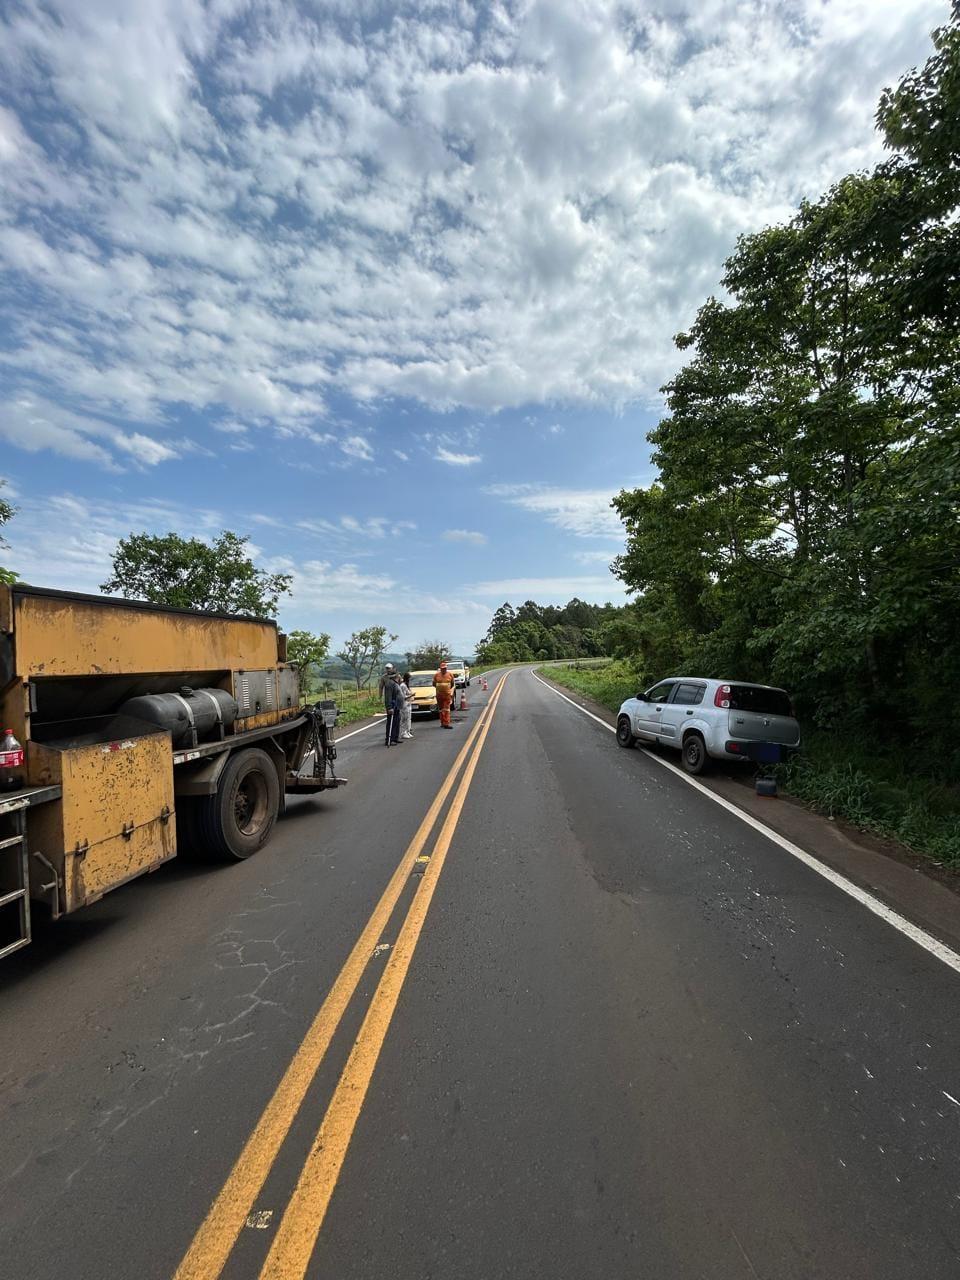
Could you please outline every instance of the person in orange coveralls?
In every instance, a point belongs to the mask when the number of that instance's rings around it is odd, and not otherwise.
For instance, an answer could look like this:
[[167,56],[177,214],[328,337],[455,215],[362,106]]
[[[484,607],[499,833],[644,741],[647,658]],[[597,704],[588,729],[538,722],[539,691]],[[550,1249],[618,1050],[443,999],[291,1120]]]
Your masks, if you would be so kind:
[[455,684],[455,677],[448,672],[446,662],[442,661],[439,669],[434,676],[433,683],[436,691],[441,727],[446,728],[452,728],[450,716],[450,706],[452,701]]

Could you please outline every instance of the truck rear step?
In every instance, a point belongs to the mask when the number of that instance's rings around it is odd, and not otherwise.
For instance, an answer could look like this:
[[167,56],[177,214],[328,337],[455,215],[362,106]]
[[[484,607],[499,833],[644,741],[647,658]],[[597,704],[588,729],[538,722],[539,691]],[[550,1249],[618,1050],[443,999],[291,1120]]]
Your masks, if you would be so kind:
[[31,937],[28,871],[28,852],[26,834],[27,801],[0,804],[0,958],[28,944]]

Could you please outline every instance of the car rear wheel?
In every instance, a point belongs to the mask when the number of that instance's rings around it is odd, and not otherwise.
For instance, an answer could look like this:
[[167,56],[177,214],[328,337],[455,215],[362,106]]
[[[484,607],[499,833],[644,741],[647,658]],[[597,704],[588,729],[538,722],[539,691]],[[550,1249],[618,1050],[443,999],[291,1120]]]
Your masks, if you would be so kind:
[[616,737],[618,745],[623,748],[631,748],[635,746],[635,738],[632,731],[629,719],[625,716],[621,716],[618,720],[616,732]]
[[702,774],[706,766],[708,758],[704,741],[699,733],[691,732],[684,738],[682,746],[682,763],[685,771],[692,775]]

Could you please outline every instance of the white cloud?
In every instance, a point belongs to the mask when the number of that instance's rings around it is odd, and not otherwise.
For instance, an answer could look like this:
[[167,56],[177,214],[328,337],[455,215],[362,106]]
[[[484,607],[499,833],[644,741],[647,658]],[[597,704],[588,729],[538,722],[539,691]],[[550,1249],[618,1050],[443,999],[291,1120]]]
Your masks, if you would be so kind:
[[623,550],[622,546],[607,550],[595,550],[574,552],[573,559],[582,564],[600,564],[609,565]]
[[433,455],[437,460],[449,465],[461,467],[474,465],[482,460],[482,456],[478,455],[456,452],[443,447],[438,447]]
[[441,536],[447,541],[469,543],[478,546],[486,545],[488,540],[487,535],[481,532],[462,529],[451,529],[443,532]]
[[372,461],[374,456],[373,451],[368,441],[362,437],[353,435],[346,438],[340,444],[341,451],[351,458],[363,461]]
[[337,520],[314,517],[297,521],[297,528],[322,538],[332,538],[349,540],[362,539],[384,540],[388,538],[401,538],[418,527],[415,522],[405,520],[393,521],[380,517],[359,518],[346,513]]
[[220,512],[184,508],[163,500],[119,501],[100,498],[88,499],[72,494],[58,494],[42,500],[29,495],[20,501],[17,517],[4,529],[10,548],[5,561],[24,581],[43,586],[96,593],[110,572],[112,555],[118,539],[139,531],[162,534],[172,531],[186,537],[214,537],[225,525]]
[[[0,70],[7,102],[0,117],[0,266],[14,284],[4,299],[9,335],[0,364],[15,389],[42,375],[64,406],[133,422],[130,435],[182,413],[227,408],[240,420],[311,430],[334,394],[375,402],[390,395],[482,409],[561,402],[612,405],[652,399],[679,359],[670,339],[717,284],[721,261],[740,233],[786,215],[798,200],[881,155],[871,123],[878,91],[929,53],[928,30],[947,17],[944,0],[798,0],[792,4],[675,0],[657,10],[616,0],[538,0],[492,7],[483,23],[460,1],[390,6],[368,25],[346,3],[240,5],[234,2],[101,0],[6,8],[0,22]],[[113,447],[50,420],[44,428],[50,446],[104,464]],[[340,443],[346,456],[369,462],[370,443],[356,435]]]
[[608,490],[578,490],[532,484],[499,484],[485,487],[484,492],[503,499],[515,506],[542,517],[555,526],[575,535],[583,537],[620,537],[623,533],[622,523],[610,506],[613,493]]
[[177,458],[183,453],[198,451],[192,441],[163,442],[139,432],[126,433],[107,421],[67,410],[40,397],[24,394],[14,400],[0,403],[0,438],[28,452],[50,451],[72,459],[94,462],[109,470],[123,470],[123,463],[143,469]]
[[[60,494],[44,499],[29,497],[18,501],[18,514],[3,531],[10,548],[4,552],[4,563],[15,569],[22,580],[45,586],[95,592],[108,576],[117,540],[136,531],[211,539],[224,528],[242,529],[246,520],[255,523],[264,537],[284,527],[276,517],[214,510],[202,511],[157,498],[130,502]],[[278,540],[284,547],[294,546],[295,554],[270,555],[252,542],[247,548],[257,563],[271,571],[293,574],[293,595],[282,600],[282,615],[287,624],[322,631],[325,615],[360,613],[370,622],[381,620],[389,626],[395,617],[411,619],[411,630],[419,616],[464,618],[464,635],[469,636],[489,609],[478,602],[459,599],[453,609],[447,598],[427,592],[411,598],[406,581],[390,570],[363,571],[353,559],[300,554],[296,542],[284,532]],[[415,526],[408,520],[380,528],[375,521],[353,521],[347,517],[322,532],[351,532],[377,540],[405,537]]]
[[139,463],[146,466],[152,466],[158,463],[170,460],[178,456],[176,450],[161,442],[139,433],[134,433],[128,436],[117,433],[111,437],[115,445],[131,455]]
[[328,559],[309,559],[303,562],[284,556],[267,560],[269,570],[291,573],[293,579],[291,602],[283,611],[293,617],[308,616],[313,619],[346,613],[366,618],[365,625],[377,623],[399,630],[402,620],[413,629],[434,618],[448,623],[455,619],[472,631],[489,620],[490,610],[488,604],[460,597],[454,606],[447,597],[426,590],[411,598],[408,584],[403,577],[386,571],[369,573],[353,562],[338,563]]

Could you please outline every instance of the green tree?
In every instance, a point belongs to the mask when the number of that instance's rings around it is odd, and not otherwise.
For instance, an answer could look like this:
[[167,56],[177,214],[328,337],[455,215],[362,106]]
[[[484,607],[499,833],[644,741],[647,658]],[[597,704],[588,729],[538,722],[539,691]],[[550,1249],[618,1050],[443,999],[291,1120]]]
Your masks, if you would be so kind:
[[245,549],[249,538],[224,530],[211,544],[196,538],[185,539],[173,533],[161,536],[142,533],[120,539],[113,555],[113,571],[109,579],[100,586],[103,591],[174,607],[262,617],[276,617],[279,596],[290,592],[291,574],[271,574],[257,568]]
[[[0,496],[0,528],[6,525],[16,514],[16,508]],[[12,584],[17,581],[17,574],[0,566],[0,583]],[[6,548],[8,543],[0,536],[0,548]],[[0,480],[0,490],[5,486],[5,481]]]
[[329,653],[331,638],[327,633],[314,634],[303,630],[293,630],[287,637],[286,649],[288,662],[298,669],[304,689],[311,685],[311,668],[319,668],[326,659]]
[[542,607],[535,602],[528,599],[516,610],[515,617],[517,621],[530,621],[541,622],[543,613]]
[[[903,709],[898,731],[916,715],[917,728],[938,696],[929,672],[939,672],[940,699],[960,664],[954,637],[960,624],[960,427],[960,270],[960,164],[960,34],[956,21],[935,35],[936,54],[882,98],[879,118],[893,155],[871,173],[845,177],[819,200],[805,202],[788,222],[742,238],[725,266],[726,303],[708,299],[677,344],[691,356],[666,390],[668,412],[650,436],[661,476],[650,489],[621,493],[613,503],[626,525],[626,546],[615,570],[636,592],[639,659],[655,677],[687,664],[708,674],[788,682],[821,721],[881,723],[880,709],[895,699]],[[944,757],[957,750],[944,738]]]
[[485,641],[492,642],[500,638],[505,631],[514,625],[518,616],[509,602],[504,602],[495,612],[492,619],[485,637]]
[[396,641],[397,637],[382,626],[372,626],[352,633],[336,656],[351,673],[358,691],[368,682],[373,672],[379,665],[388,646]]
[[496,641],[488,645],[478,644],[476,660],[477,666],[492,667],[506,665],[514,661],[513,653],[509,645],[502,641]]
[[425,669],[438,666],[442,660],[451,656],[451,646],[445,642],[438,640],[423,640],[419,645],[416,650],[406,655],[413,669]]
[[484,665],[498,665],[502,663],[585,656],[601,656],[606,652],[603,625],[620,619],[630,607],[607,604],[599,606],[574,598],[562,609],[528,600],[516,610],[507,602],[496,610],[486,636],[478,647],[477,660]]
[[589,628],[593,623],[596,611],[596,606],[589,605],[575,596],[564,608],[561,612],[561,624],[577,627],[582,630]]

